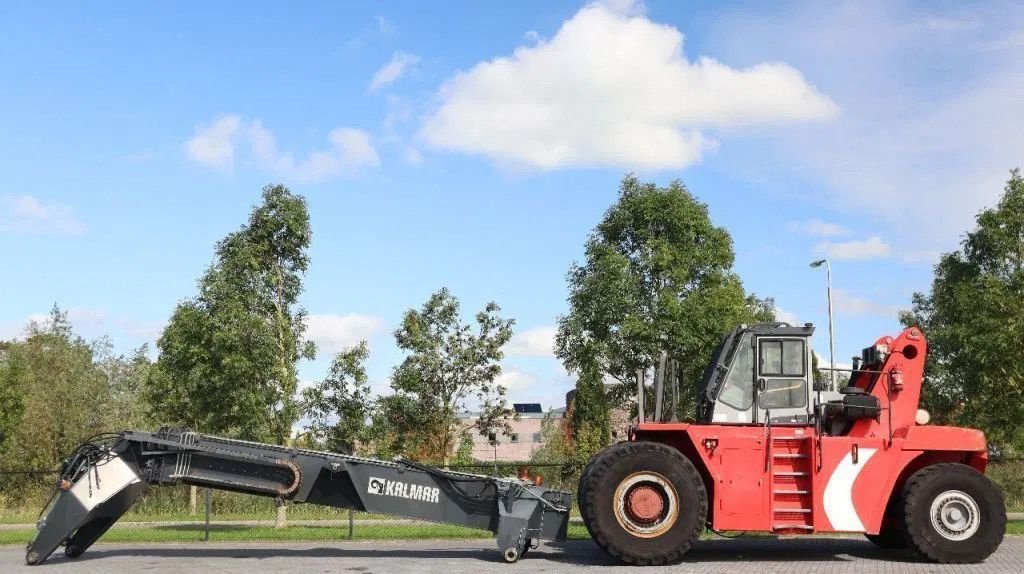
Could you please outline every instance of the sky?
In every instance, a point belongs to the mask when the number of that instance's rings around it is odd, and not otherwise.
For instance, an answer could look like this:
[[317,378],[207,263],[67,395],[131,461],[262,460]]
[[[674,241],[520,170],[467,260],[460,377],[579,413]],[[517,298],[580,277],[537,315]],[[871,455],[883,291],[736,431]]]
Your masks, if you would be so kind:
[[390,371],[402,358],[392,336],[404,311],[446,286],[461,300],[467,319],[492,299],[516,322],[501,378],[512,399],[559,407],[574,383],[551,353],[554,324],[566,308],[566,274],[628,172],[661,185],[680,178],[733,236],[737,271],[748,291],[774,298],[783,320],[818,324],[815,349],[828,357],[825,275],[807,263],[828,256],[833,268],[837,361],[844,362],[880,336],[898,333],[897,311],[930,286],[933,264],[972,228],[976,212],[997,202],[1009,170],[1024,160],[1024,7],[1018,3],[900,2],[734,3],[618,0],[596,3],[550,1],[422,3],[418,2],[80,3],[3,2],[0,17],[0,337],[15,337],[56,303],[68,311],[77,331],[90,338],[108,334],[121,352],[155,340],[178,301],[193,295],[218,239],[241,226],[264,185],[281,182],[308,199],[314,238],[302,302],[320,355],[299,368],[304,385],[323,377],[334,353],[365,338],[370,344],[369,374],[375,391],[387,392]]

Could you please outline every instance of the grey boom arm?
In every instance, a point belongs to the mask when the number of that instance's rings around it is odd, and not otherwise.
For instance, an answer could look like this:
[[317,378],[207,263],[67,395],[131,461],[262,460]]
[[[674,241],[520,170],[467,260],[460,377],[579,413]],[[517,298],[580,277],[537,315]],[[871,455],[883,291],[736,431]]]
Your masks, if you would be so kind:
[[499,550],[506,561],[515,562],[535,539],[565,541],[572,495],[546,489],[521,480],[459,473],[400,460],[394,462],[208,436],[166,426],[155,433],[129,431],[96,437],[80,446],[64,464],[54,496],[43,512],[34,538],[27,547],[26,563],[41,564],[62,544],[69,559],[79,557],[139,499],[150,485],[186,484],[272,497],[282,502],[309,503],[461,525],[495,532]]

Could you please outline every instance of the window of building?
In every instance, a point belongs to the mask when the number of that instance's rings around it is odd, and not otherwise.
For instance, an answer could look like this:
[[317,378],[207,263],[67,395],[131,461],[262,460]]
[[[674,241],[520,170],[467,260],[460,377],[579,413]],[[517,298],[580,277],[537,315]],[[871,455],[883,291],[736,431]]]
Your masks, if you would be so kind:
[[535,443],[540,443],[541,441],[541,433],[533,433],[533,436],[532,441]]
[[516,443],[519,441],[519,437],[518,433],[512,433],[510,436],[510,440],[512,443]]
[[493,432],[488,434],[488,442],[492,444],[496,443],[497,442],[497,438],[496,433],[493,433]]

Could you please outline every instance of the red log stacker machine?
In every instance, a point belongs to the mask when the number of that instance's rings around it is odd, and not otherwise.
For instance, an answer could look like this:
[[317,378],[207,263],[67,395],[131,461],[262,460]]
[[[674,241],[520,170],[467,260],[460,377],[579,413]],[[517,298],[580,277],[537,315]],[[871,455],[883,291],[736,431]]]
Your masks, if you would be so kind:
[[849,385],[837,394],[815,389],[810,344],[813,327],[771,323],[737,328],[720,343],[704,375],[698,399],[698,420],[694,423],[676,422],[662,414],[664,392],[674,370],[662,360],[656,377],[654,418],[632,427],[629,441],[614,445],[597,454],[583,470],[577,497],[585,523],[599,547],[630,564],[662,564],[678,560],[692,547],[705,526],[716,531],[747,531],[783,534],[862,533],[879,547],[911,549],[924,560],[947,563],[980,562],[992,553],[1004,537],[1006,516],[1002,494],[984,475],[988,461],[987,445],[982,431],[929,425],[927,412],[918,409],[927,344],[918,328],[909,328],[896,337],[881,337],[854,362]]
[[[952,563],[981,562],[997,548],[1005,533],[1006,513],[1001,493],[984,475],[989,458],[985,438],[978,430],[928,425],[928,414],[918,408],[927,343],[917,328],[874,342],[852,366],[849,385],[837,393],[815,386],[810,347],[814,327],[772,323],[738,327],[724,338],[702,376],[695,422],[679,422],[675,414],[681,397],[672,361],[663,357],[655,377],[653,415],[647,421],[643,377],[638,375],[639,419],[626,440],[593,456],[581,475],[577,496],[583,520],[598,547],[628,564],[655,565],[680,561],[705,529],[785,534],[860,533],[883,548],[909,548],[924,560]],[[62,545],[68,558],[80,557],[152,485],[187,484],[264,495],[282,502],[311,503],[391,514],[492,530],[505,561],[516,562],[536,540],[565,540],[572,495],[520,480],[462,474],[402,461],[392,462],[212,437],[165,427],[156,433],[128,431],[86,442],[64,464],[54,497],[44,512],[25,558],[29,564],[39,564]]]

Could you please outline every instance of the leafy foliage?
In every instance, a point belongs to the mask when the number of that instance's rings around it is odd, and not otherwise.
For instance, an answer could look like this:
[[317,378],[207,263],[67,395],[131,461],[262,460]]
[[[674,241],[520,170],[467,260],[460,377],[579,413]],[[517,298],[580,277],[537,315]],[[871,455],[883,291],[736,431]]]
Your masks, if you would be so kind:
[[473,449],[474,445],[472,437],[469,432],[463,432],[460,439],[459,444],[452,462],[456,465],[471,465],[476,462],[473,456]]
[[302,277],[308,266],[307,252],[311,237],[306,201],[281,185],[264,187],[261,204],[253,208],[247,224],[217,243],[215,261],[200,280],[198,296],[179,303],[157,344],[161,354],[147,385],[147,395],[156,416],[177,418],[174,422],[205,432],[225,434],[247,439],[285,442],[299,413],[295,397],[297,386],[297,360],[314,357],[314,345],[303,340],[305,311],[298,305]]
[[151,427],[154,421],[150,417],[146,407],[144,394],[145,386],[152,364],[148,357],[148,345],[144,344],[127,356],[115,354],[109,339],[103,338],[93,344],[97,355],[97,367],[103,372],[108,382],[109,401],[107,408],[108,430],[143,429]]
[[401,327],[394,333],[397,346],[409,354],[392,374],[391,385],[395,393],[380,400],[381,412],[374,418],[378,453],[403,452],[424,460],[448,462],[462,428],[457,415],[473,400],[478,405],[479,415],[472,429],[484,436],[497,432],[510,433],[508,419],[515,414],[505,401],[505,388],[494,381],[501,371],[502,347],[511,338],[513,321],[500,318],[498,305],[492,302],[475,316],[475,327],[461,322],[459,302],[446,288],[432,294],[420,310],[410,309],[405,313]]
[[570,423],[572,442],[571,459],[585,461],[609,444],[611,439],[611,424],[609,416],[609,403],[601,371],[595,361],[588,361],[583,365],[581,374],[577,382],[575,395],[569,407],[568,415]]
[[319,445],[333,452],[356,453],[357,446],[370,440],[368,421],[376,404],[371,395],[365,364],[370,350],[365,340],[357,345],[343,350],[337,354],[332,363],[328,375],[313,387],[304,390],[302,396],[302,411],[310,419],[306,427]]
[[570,372],[581,374],[588,360],[596,361],[602,372],[630,385],[638,369],[652,370],[663,349],[681,363],[680,380],[694,385],[680,400],[681,415],[693,411],[696,382],[721,336],[737,324],[774,319],[774,302],[746,294],[738,277],[731,270],[734,260],[731,238],[724,228],[713,226],[706,205],[696,200],[679,180],[661,188],[628,175],[620,184],[618,201],[610,207],[585,244],[585,264],[572,266],[568,274],[570,312],[560,318],[555,350]]
[[560,414],[550,411],[544,415],[541,425],[541,445],[531,455],[530,462],[546,464],[560,464],[573,459],[572,441],[565,420]]
[[66,312],[55,306],[46,321],[29,323],[24,341],[5,341],[0,358],[0,387],[5,406],[0,418],[7,439],[0,450],[0,467],[46,469],[52,468],[85,438],[123,423],[121,403],[127,390],[138,388],[148,364],[144,348],[137,350],[131,360],[109,353],[109,342],[105,340],[89,343],[74,333]]
[[997,207],[982,211],[977,217],[977,228],[965,236],[960,250],[944,254],[935,268],[935,276],[930,294],[914,293],[912,311],[901,314],[904,325],[919,325],[927,336],[930,345],[923,399],[937,421],[979,427],[985,431],[990,441],[1019,451],[1024,448],[1024,411],[1018,407],[1024,400],[1024,357],[1019,349],[1024,337],[1024,181],[1019,170],[1013,170]]

